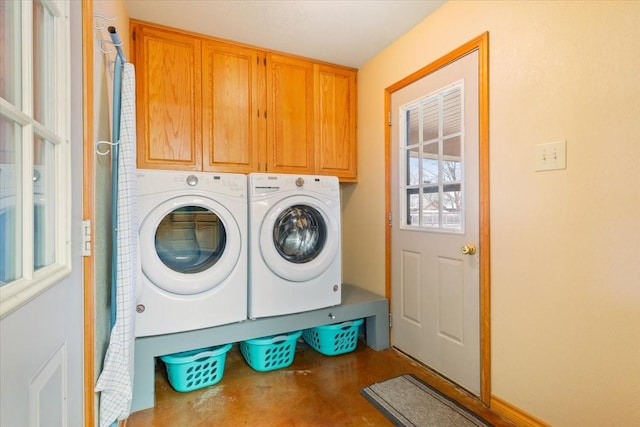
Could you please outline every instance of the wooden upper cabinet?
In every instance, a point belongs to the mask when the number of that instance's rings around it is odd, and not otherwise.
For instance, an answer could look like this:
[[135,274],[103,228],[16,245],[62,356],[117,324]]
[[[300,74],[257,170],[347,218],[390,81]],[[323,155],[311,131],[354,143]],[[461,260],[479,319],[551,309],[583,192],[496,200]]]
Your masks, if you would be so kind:
[[275,54],[267,54],[266,85],[267,113],[267,136],[266,141],[267,171],[277,173],[294,173],[313,174],[315,166],[314,161],[314,67],[312,62],[306,60]]
[[144,107],[137,109],[137,162],[139,168],[200,170],[202,160],[201,121],[201,40],[178,32],[133,24],[132,29],[136,70],[136,92],[137,104]]
[[323,65],[316,65],[316,117],[315,121],[316,129],[315,147],[316,173],[326,175],[336,175],[343,181],[355,181],[357,177],[356,111],[356,71],[342,68]]
[[202,67],[203,71],[202,100],[202,119],[203,171],[213,171],[247,173],[258,170],[259,149],[258,132],[259,93],[258,74],[260,67],[258,50],[212,41],[204,40],[202,47]]
[[335,175],[343,182],[355,182],[357,178],[356,139],[356,70],[278,53],[131,19],[132,59],[136,67],[137,125],[137,167],[143,168],[242,173],[260,172]]

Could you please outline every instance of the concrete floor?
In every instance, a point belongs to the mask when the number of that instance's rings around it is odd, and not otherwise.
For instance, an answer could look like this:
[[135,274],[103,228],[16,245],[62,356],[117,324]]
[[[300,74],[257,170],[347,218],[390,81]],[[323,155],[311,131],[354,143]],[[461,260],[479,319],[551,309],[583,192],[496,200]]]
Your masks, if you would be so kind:
[[133,413],[125,423],[125,427],[162,426],[182,427],[203,426],[386,426],[393,425],[359,393],[362,387],[406,373],[411,373],[437,388],[444,390],[458,401],[497,426],[509,426],[510,424],[481,405],[479,401],[401,353],[393,349],[376,352],[359,340],[356,351],[332,357],[321,355],[302,342],[297,343],[294,362],[291,366],[270,372],[257,372],[249,367],[235,345],[227,354],[225,368],[222,380],[213,386],[185,393],[176,392],[169,385],[163,363],[159,361],[156,371],[156,407]]

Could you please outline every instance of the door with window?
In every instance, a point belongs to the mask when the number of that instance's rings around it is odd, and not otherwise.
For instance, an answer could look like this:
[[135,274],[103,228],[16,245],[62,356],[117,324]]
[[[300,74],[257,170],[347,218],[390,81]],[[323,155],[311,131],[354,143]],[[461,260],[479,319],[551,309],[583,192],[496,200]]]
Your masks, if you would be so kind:
[[391,206],[393,222],[391,230],[391,292],[393,321],[392,338],[393,345],[475,394],[480,394],[480,330],[479,241],[479,173],[478,52],[472,52],[403,87],[391,95]]
[[[74,37],[75,52],[80,52],[80,22],[81,3],[50,0],[0,2],[0,347],[0,426],[79,426],[83,424],[82,385],[83,355],[82,349],[83,317],[82,275],[79,240],[82,209],[81,197],[71,198],[72,194],[82,195],[82,153],[81,56],[71,57],[71,33]],[[77,230],[72,241],[72,227]]]

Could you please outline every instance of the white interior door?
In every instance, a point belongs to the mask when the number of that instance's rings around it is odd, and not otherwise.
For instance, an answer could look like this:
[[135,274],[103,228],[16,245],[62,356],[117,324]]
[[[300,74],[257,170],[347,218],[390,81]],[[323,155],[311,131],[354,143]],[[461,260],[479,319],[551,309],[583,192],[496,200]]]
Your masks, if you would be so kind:
[[393,324],[391,335],[393,345],[475,394],[480,395],[480,325],[479,224],[479,173],[478,52],[472,52],[391,94],[391,205],[393,220],[391,230],[391,289]]

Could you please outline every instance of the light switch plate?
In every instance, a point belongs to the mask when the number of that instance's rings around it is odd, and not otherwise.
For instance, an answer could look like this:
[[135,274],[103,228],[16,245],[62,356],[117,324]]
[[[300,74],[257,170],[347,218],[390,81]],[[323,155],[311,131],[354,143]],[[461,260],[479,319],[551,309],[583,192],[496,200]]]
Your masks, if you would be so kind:
[[566,141],[558,141],[556,142],[546,143],[537,145],[536,148],[535,171],[545,171],[566,169]]

